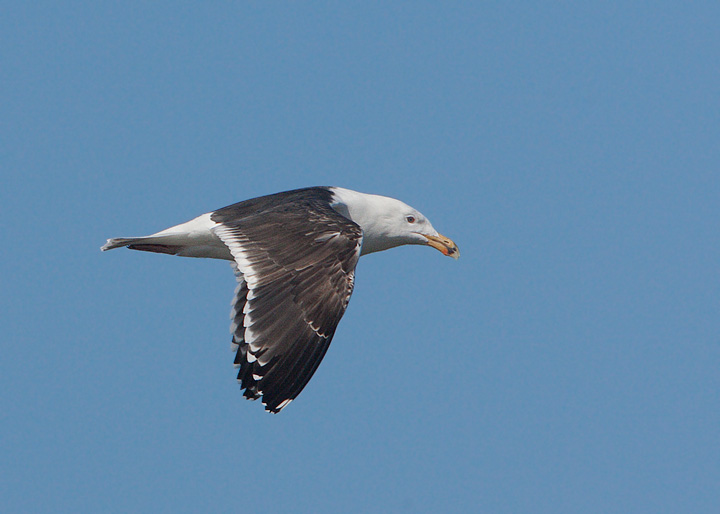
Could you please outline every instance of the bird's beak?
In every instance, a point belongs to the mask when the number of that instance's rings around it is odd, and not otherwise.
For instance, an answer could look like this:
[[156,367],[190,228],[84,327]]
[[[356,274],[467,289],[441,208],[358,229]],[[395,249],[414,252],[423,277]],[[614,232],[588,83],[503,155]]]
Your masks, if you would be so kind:
[[428,235],[422,234],[426,237],[428,245],[438,250],[447,256],[457,259],[459,258],[459,250],[456,244],[451,239],[439,234],[434,236],[432,235]]

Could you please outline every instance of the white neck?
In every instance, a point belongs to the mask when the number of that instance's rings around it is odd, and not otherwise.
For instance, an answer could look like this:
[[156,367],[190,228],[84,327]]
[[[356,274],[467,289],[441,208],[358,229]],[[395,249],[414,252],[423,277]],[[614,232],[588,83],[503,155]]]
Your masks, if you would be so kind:
[[332,190],[335,196],[336,203],[332,205],[336,211],[359,225],[363,231],[363,239],[361,255],[381,251],[398,246],[404,243],[388,237],[387,229],[388,225],[385,219],[377,215],[386,211],[388,204],[393,203],[404,206],[406,205],[398,200],[384,196],[362,193],[333,186]]

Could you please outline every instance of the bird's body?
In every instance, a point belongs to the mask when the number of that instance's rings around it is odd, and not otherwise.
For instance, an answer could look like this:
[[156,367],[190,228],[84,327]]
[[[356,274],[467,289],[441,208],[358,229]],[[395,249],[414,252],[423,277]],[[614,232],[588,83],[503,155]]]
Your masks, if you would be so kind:
[[238,283],[231,311],[233,341],[236,351],[235,363],[240,369],[238,377],[247,398],[261,398],[268,411],[278,412],[297,396],[312,376],[327,350],[353,290],[355,267],[360,256],[406,244],[425,244],[435,247],[446,255],[458,258],[458,249],[452,241],[438,234],[427,219],[418,211],[395,199],[333,187],[312,187],[256,198],[225,207],[149,236],[109,239],[102,251],[125,246],[132,249],[183,256],[231,260]]

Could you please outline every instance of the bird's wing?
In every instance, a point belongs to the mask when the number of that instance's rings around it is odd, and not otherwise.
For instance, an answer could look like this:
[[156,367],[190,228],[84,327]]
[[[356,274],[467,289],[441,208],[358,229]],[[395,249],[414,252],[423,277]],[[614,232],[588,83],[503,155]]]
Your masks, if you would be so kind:
[[363,233],[358,225],[336,212],[327,202],[309,198],[285,202],[280,196],[275,203],[260,210],[248,208],[242,203],[213,212],[212,219],[218,224],[213,230],[234,256],[238,283],[231,311],[233,343],[238,345],[235,363],[240,368],[238,378],[247,398],[256,399],[261,397],[268,411],[278,412],[300,393],[312,376],[326,352],[353,290],[355,268],[359,258]]

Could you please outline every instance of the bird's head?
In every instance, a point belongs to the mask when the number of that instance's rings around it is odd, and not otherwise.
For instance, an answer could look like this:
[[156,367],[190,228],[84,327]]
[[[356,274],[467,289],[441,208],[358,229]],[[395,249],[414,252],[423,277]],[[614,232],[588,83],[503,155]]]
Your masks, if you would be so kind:
[[406,205],[401,219],[395,223],[396,230],[401,233],[407,244],[417,244],[430,246],[440,251],[443,255],[451,257],[455,259],[459,259],[459,250],[456,244],[450,239],[438,233],[427,218],[420,212]]
[[407,244],[422,245],[428,245],[438,250],[445,255],[457,259],[459,255],[458,247],[452,240],[438,233],[427,218],[417,210],[396,199],[374,195],[366,195],[371,205],[354,219],[359,222],[364,232],[363,253],[369,253]]

